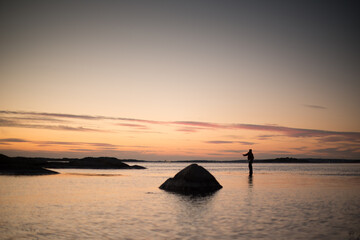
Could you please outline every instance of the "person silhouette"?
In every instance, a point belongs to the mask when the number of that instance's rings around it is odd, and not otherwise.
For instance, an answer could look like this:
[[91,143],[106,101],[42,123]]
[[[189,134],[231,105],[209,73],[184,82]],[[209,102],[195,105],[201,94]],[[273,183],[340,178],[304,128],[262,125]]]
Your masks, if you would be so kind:
[[243,155],[243,156],[247,156],[248,157],[248,161],[249,165],[248,164],[249,170],[249,176],[252,176],[253,172],[252,165],[254,158],[254,156],[252,152],[252,149],[249,149],[248,153],[244,154]]

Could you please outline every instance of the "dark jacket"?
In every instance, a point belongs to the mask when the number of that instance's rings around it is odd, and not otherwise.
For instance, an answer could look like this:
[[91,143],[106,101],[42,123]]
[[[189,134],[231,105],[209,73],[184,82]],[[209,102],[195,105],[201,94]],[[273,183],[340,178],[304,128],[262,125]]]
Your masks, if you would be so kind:
[[248,161],[251,163],[252,163],[254,159],[254,155],[253,155],[252,151],[247,152],[249,153],[243,154],[243,155],[248,157]]

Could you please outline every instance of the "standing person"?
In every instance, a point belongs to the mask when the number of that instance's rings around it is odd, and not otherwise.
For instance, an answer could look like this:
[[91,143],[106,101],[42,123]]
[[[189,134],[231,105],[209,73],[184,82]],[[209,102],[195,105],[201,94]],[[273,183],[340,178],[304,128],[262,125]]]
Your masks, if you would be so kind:
[[249,149],[248,153],[244,154],[243,155],[243,156],[247,156],[248,158],[249,166],[248,164],[249,168],[249,176],[252,176],[253,172],[252,165],[254,158],[254,156],[252,152],[252,149]]

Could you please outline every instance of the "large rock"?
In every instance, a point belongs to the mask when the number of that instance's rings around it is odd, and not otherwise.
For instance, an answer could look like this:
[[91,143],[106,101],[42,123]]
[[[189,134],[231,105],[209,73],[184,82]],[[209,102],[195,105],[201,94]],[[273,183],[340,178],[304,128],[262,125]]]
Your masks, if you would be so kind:
[[24,160],[20,158],[11,158],[2,154],[0,154],[0,175],[41,175],[58,174],[58,172],[46,169],[41,166],[42,161],[40,160],[31,162]]
[[210,193],[218,190],[222,188],[222,187],[212,174],[202,167],[196,164],[191,164],[179,172],[172,178],[167,179],[159,188],[165,190],[170,191],[187,194]]
[[106,157],[85,157],[87,158],[77,159],[61,159],[64,161],[57,161],[55,160],[49,161],[48,160],[44,167],[51,168],[63,168],[86,169],[145,169],[145,167],[139,166],[137,165],[131,166],[127,164],[116,158]]
[[93,158],[89,157],[80,159],[73,159],[65,158],[61,159],[41,158],[15,157],[9,157],[0,153],[0,175],[35,175],[54,174],[58,174],[58,172],[52,171],[45,168],[58,169],[67,169],[71,168],[76,169],[144,169],[146,168],[138,165],[130,166],[124,163],[120,160],[116,158],[104,157]]

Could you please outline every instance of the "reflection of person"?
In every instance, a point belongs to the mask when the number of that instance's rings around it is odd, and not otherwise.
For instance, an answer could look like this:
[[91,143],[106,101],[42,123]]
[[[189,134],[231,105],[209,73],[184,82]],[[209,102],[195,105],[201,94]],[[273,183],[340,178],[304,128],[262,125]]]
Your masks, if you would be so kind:
[[248,184],[249,188],[252,188],[253,186],[253,178],[254,177],[250,176],[248,178]]
[[248,164],[249,168],[249,176],[252,176],[253,172],[252,165],[254,158],[254,156],[252,152],[252,149],[249,149],[249,152],[245,154],[243,154],[243,156],[247,156],[248,158],[249,166]]

